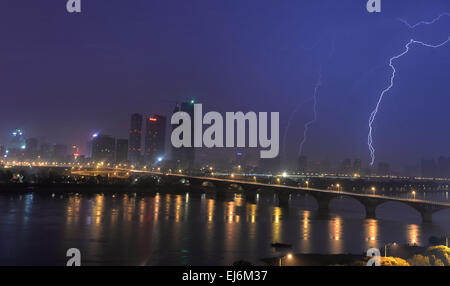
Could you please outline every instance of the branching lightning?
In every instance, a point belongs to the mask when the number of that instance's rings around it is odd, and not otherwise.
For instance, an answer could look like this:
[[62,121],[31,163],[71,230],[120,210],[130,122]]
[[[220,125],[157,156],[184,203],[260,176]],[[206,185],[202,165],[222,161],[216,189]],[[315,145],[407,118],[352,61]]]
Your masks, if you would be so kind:
[[304,129],[303,138],[300,144],[299,149],[299,156],[301,156],[303,152],[303,146],[305,143],[307,139],[307,134],[310,126],[317,121],[318,116],[317,113],[318,93],[319,89],[322,85],[322,72],[320,68],[319,75],[319,76],[314,89],[313,102],[313,119],[309,121],[304,125]]
[[446,16],[450,17],[450,13],[444,12],[437,17],[430,21],[421,21],[417,23],[412,25],[410,24],[405,20],[401,18],[397,19],[406,25],[410,28],[413,29],[421,25],[431,25],[435,23],[441,19],[441,18]]
[[[391,89],[394,85],[394,81],[397,70],[395,68],[393,62],[407,54],[409,52],[411,45],[416,44],[420,45],[424,47],[433,48],[438,48],[443,46],[450,42],[450,37],[448,37],[446,41],[435,45],[426,43],[412,39],[405,45],[405,50],[401,53],[389,59],[389,65],[392,70],[392,72],[390,80],[390,84],[387,88],[383,90],[378,100],[375,108],[372,112],[369,119],[368,147],[370,152],[371,160],[370,165],[373,166],[375,159],[375,150],[373,146],[373,139],[372,135],[373,127],[373,123],[375,119],[381,103],[383,98]],[[427,21],[423,23],[428,23]]]

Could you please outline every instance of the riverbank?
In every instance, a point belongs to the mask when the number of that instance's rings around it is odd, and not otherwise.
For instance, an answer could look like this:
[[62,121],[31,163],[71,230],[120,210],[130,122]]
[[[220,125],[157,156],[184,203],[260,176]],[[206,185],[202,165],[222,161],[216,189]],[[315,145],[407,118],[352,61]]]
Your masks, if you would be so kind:
[[352,265],[364,259],[363,255],[345,254],[293,254],[288,257],[287,256],[262,259],[266,266],[320,266],[343,265]]
[[[387,257],[380,251],[381,256],[380,261],[381,266],[446,266],[450,265],[450,249],[444,245],[431,245],[426,247],[422,247],[413,245],[396,245],[395,248],[390,250]],[[350,254],[303,254],[287,254],[283,256],[262,259],[266,266],[366,266],[369,259],[365,254],[358,255]]]

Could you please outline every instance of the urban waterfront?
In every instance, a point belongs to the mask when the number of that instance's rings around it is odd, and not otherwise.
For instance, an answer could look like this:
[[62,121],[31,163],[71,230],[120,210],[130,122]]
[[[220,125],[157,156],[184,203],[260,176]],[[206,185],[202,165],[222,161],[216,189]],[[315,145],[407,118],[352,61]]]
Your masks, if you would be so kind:
[[[0,195],[0,237],[1,265],[65,265],[67,248],[78,248],[82,252],[82,265],[230,265],[239,260],[248,261],[255,265],[264,265],[261,259],[285,255],[286,251],[278,251],[270,246],[274,242],[292,244],[291,253],[351,254],[363,255],[367,249],[374,247],[381,248],[390,243],[426,246],[431,236],[442,236],[450,232],[449,210],[445,209],[434,214],[433,224],[421,223],[420,214],[410,207],[397,203],[385,203],[377,209],[377,219],[365,219],[364,207],[354,200],[345,198],[332,200],[329,216],[323,217],[316,210],[316,201],[307,195],[292,195],[288,207],[278,207],[277,199],[272,195],[259,194],[256,202],[247,202],[242,195],[231,192],[219,197],[214,193],[175,193],[169,190],[159,192],[76,194],[47,193],[5,194]],[[428,192],[427,199],[448,202],[448,192]]]

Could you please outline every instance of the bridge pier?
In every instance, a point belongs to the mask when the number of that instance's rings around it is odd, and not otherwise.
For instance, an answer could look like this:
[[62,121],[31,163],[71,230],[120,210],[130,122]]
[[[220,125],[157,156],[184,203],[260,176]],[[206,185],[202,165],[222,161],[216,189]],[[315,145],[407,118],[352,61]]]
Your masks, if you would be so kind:
[[290,192],[282,191],[278,191],[277,193],[278,203],[279,207],[284,208],[289,208],[289,206]]
[[194,179],[189,179],[189,185],[191,190],[194,191],[199,191],[203,189],[203,181]]
[[446,208],[448,206],[442,205],[432,205],[423,203],[419,203],[415,204],[410,203],[410,207],[411,206],[417,210],[420,214],[422,219],[422,223],[432,224],[432,217],[434,213],[438,211]]
[[318,213],[324,215],[328,215],[329,213],[329,205],[331,200],[330,199],[326,199],[322,198],[317,201],[318,205]]
[[222,189],[217,189],[219,190],[215,190],[215,198],[219,201],[226,201],[227,199],[227,195],[226,190]]
[[316,200],[318,206],[317,213],[319,218],[328,218],[329,216],[329,207],[330,203],[333,198],[333,196],[329,194],[313,193],[311,193],[311,197],[312,195]]
[[[378,205],[387,202],[394,202],[403,203],[410,206],[418,211],[422,218],[423,223],[431,223],[433,214],[437,211],[450,207],[450,203],[428,201],[385,196],[377,196],[360,193],[342,192],[335,192],[328,190],[264,184],[255,182],[234,180],[215,178],[182,176],[176,175],[163,175],[158,173],[154,175],[159,177],[156,181],[156,185],[165,186],[181,192],[189,190],[196,193],[209,192],[214,193],[216,197],[226,199],[226,197],[235,193],[244,194],[246,201],[256,203],[258,190],[266,193],[273,194],[277,196],[278,205],[283,208],[289,209],[289,201],[291,193],[302,192],[312,196],[316,199],[318,207],[317,212],[319,216],[325,216],[329,217],[329,209],[331,200],[337,197],[345,196],[355,199],[364,205],[366,213],[366,218],[376,218],[376,209]],[[207,181],[209,184],[202,184]],[[184,182],[183,177],[187,181]]]
[[376,209],[377,205],[365,205],[366,217],[368,219],[376,219]]
[[376,219],[376,209],[381,202],[381,201],[378,200],[373,198],[363,198],[357,200],[365,207],[366,217],[368,219]]
[[432,222],[432,217],[433,213],[429,211],[422,211],[420,212],[422,219],[422,223],[427,223],[431,224]]
[[220,192],[225,192],[229,189],[230,185],[230,183],[228,182],[223,182],[215,181],[213,182],[215,191]]
[[247,190],[249,191],[245,191],[244,194],[246,202],[248,202],[252,204],[256,204],[257,202],[257,191],[255,190]]

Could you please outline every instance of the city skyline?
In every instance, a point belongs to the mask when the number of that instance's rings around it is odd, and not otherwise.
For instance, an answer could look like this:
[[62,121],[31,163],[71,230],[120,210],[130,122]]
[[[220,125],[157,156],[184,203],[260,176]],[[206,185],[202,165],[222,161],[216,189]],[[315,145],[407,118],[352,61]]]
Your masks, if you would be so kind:
[[[195,161],[195,150],[188,148],[177,149],[166,142],[166,129],[175,128],[168,125],[164,116],[154,114],[147,116],[135,113],[130,116],[129,139],[119,138],[98,132],[90,135],[86,145],[85,152],[80,151],[80,146],[68,144],[41,142],[36,138],[26,136],[26,131],[22,129],[13,130],[7,144],[0,144],[0,154],[5,162],[10,160],[40,162],[45,161],[86,163],[91,161],[102,162],[132,164],[138,166],[163,166],[178,169],[193,170],[202,169],[205,164],[211,163],[215,160],[207,159],[202,162]],[[362,176],[374,174],[378,175],[422,177],[450,178],[450,156],[441,155],[435,158],[422,158],[414,164],[406,165],[399,169],[392,168],[390,162],[379,162],[374,166],[363,165],[360,158],[345,158],[335,161],[331,161],[325,158],[310,158],[306,155],[302,155],[298,158],[297,165],[282,165],[280,158],[265,160],[254,158],[248,159],[254,154],[245,151],[245,148],[232,148],[242,150],[234,153],[236,157],[216,165],[219,169],[243,171],[258,170],[265,172],[279,173],[287,171],[294,173],[332,173]],[[192,101],[176,106],[174,112],[183,110],[189,112],[189,106],[193,105]],[[132,145],[128,144],[133,140],[138,140]],[[133,151],[133,146],[137,147],[138,151]],[[132,136],[137,133],[137,139]]]

